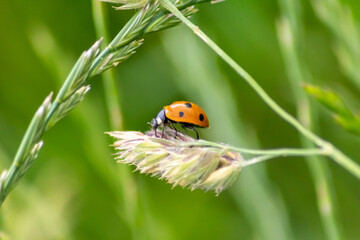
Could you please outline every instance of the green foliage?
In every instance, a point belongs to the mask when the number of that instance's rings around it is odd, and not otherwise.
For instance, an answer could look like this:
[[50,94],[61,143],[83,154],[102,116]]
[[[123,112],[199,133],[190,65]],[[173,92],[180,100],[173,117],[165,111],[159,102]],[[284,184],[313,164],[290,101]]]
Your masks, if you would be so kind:
[[[308,168],[302,158],[277,160],[247,168],[231,190],[225,191],[218,197],[196,190],[192,192],[178,188],[170,189],[168,184],[138,173],[131,173],[135,169],[116,164],[111,157],[110,140],[103,133],[112,129],[108,122],[110,117],[106,111],[103,89],[98,76],[89,82],[93,89],[86,94],[86,99],[51,129],[44,139],[45,143],[36,161],[2,206],[0,217],[1,237],[12,239],[261,239],[328,239],[322,226],[315,201],[317,197],[314,188],[322,195],[326,187],[323,182],[316,184],[311,180]],[[208,140],[255,148],[294,147],[300,146],[297,134],[267,108],[247,85],[243,84],[236,75],[183,26],[171,30],[146,36],[144,46],[136,49],[137,53],[114,69],[116,84],[114,88],[119,94],[122,111],[124,130],[149,130],[147,123],[163,106],[177,100],[187,100],[199,103],[209,115],[211,128],[201,131],[201,136]],[[6,1],[0,6],[0,52],[0,169],[8,168],[34,112],[50,91],[59,89],[79,54],[96,40],[89,1],[50,1],[41,0],[32,2]],[[200,27],[240,64],[249,71],[281,106],[293,113],[302,103],[296,101],[289,88],[285,73],[288,69],[280,51],[275,24],[280,18],[277,1],[249,1],[226,1],[220,4],[199,6],[201,12],[192,20]],[[299,14],[304,18],[303,55],[316,84],[332,88],[336,84],[355,93],[355,101],[360,101],[358,91],[349,87],[348,81],[356,69],[346,74],[344,66],[358,66],[353,63],[346,65],[349,54],[340,54],[334,42],[344,41],[346,34],[333,34],[332,28],[345,33],[349,28],[326,24],[312,4],[316,1],[300,1],[304,6]],[[338,221],[343,228],[345,239],[356,239],[359,235],[360,210],[357,206],[360,194],[358,181],[331,162],[329,172],[333,175],[329,185],[337,197]],[[324,114],[318,130],[354,159],[359,159],[358,145],[360,141],[333,125],[333,120]],[[108,14],[109,36],[114,37],[136,11],[114,11],[108,3],[104,8]],[[346,4],[354,21],[359,20],[359,0],[348,0]],[[340,22],[337,14],[327,14],[334,24]],[[125,55],[117,55],[109,64],[124,60]],[[321,211],[328,215],[328,203],[323,201]],[[139,218],[133,216],[131,209],[142,211]],[[44,29],[47,37],[35,35],[39,29]],[[125,175],[130,173],[135,181],[126,181]],[[356,38],[345,38],[357,43],[351,46],[360,46]],[[140,205],[132,197],[134,193],[140,198]],[[37,49],[32,45],[35,40],[38,44]],[[127,38],[129,44],[136,39]],[[179,4],[187,3],[192,1],[180,1]],[[328,79],[324,83],[318,79]],[[348,17],[348,11],[342,11]]]
[[344,102],[334,91],[324,89],[318,86],[312,85],[305,85],[304,88],[307,93],[329,109],[332,113],[334,120],[339,124],[346,130],[359,136],[360,136],[360,116],[353,112]]
[[26,132],[15,156],[12,164],[8,170],[4,170],[0,182],[0,205],[1,205],[9,193],[15,186],[32,164],[37,157],[43,143],[41,139],[44,133],[48,130],[71,110],[82,100],[89,89],[89,86],[83,86],[90,73],[91,62],[95,59],[101,43],[98,41],[87,51],[82,54],[76,63],[59,92],[54,101],[52,101],[52,93],[46,98],[35,114]]
[[[76,63],[62,86],[58,94],[52,103],[51,98],[52,94],[45,100],[43,105],[39,108],[28,128],[12,164],[9,170],[4,170],[1,176],[0,183],[0,206],[11,190],[17,183],[31,165],[33,161],[37,156],[42,144],[40,140],[43,134],[65,116],[77,105],[83,100],[85,94],[89,91],[90,87],[84,84],[90,78],[112,67],[117,66],[118,63],[127,59],[136,52],[134,50],[141,45],[142,41],[141,36],[147,33],[147,26],[153,21],[165,14],[157,3],[151,4],[149,3],[138,11],[129,21],[106,48],[99,54],[99,49],[101,40],[97,41],[91,48],[82,54]],[[169,21],[165,21],[156,22],[163,30],[171,26],[163,27],[161,25],[167,25]]]

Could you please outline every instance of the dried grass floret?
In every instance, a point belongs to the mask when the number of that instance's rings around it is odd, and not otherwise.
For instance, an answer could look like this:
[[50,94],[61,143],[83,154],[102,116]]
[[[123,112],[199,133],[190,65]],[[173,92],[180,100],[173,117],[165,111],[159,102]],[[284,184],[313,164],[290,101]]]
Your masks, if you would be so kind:
[[217,194],[227,188],[236,180],[240,173],[242,167],[243,157],[237,152],[230,151],[225,144],[213,146],[210,142],[202,140],[196,140],[184,134],[178,132],[176,139],[174,130],[167,128],[166,127],[163,138],[155,137],[154,132],[150,131],[144,134],[140,132],[126,131],[109,132],[108,134],[118,140],[113,145],[117,152],[114,157],[118,162],[136,166],[136,169],[142,173],[149,174],[160,179],[164,179],[174,187],[178,185],[182,187],[186,187],[192,190],[197,189],[202,189],[206,191],[213,190]]

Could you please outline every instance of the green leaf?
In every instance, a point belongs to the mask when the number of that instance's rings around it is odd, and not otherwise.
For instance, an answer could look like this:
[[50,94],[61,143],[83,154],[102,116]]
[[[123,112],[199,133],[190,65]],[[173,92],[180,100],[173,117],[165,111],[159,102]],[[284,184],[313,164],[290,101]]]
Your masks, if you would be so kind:
[[360,118],[359,116],[351,118],[345,118],[341,116],[337,115],[335,115],[334,118],[336,122],[342,126],[345,130],[354,134],[360,136]]
[[333,112],[333,117],[335,121],[340,125],[347,131],[360,136],[360,117],[351,111],[351,110],[338,95],[334,92],[330,90],[326,90],[314,85],[305,85],[304,88],[307,93],[312,96],[326,107]]
[[345,104],[339,96],[334,92],[330,90],[326,90],[314,85],[305,84],[304,88],[306,92],[328,108],[335,113],[336,113],[341,116],[345,117],[346,116],[350,117],[354,117],[354,115],[351,111]]

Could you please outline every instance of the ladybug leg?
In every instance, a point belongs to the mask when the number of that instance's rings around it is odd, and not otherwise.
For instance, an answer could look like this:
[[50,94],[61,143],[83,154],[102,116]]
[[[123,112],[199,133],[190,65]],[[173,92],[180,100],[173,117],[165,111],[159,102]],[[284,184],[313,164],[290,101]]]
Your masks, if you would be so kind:
[[196,134],[197,140],[199,140],[199,135],[196,129],[193,125],[187,125],[189,124],[186,125],[184,124],[182,125],[184,129],[189,129],[195,132]]
[[163,126],[161,138],[163,138],[164,134],[165,127],[165,123]]
[[175,137],[174,138],[178,137],[177,136],[177,129],[173,124],[170,120],[170,122],[172,127],[175,131]]
[[154,128],[154,133],[156,138],[157,136],[156,130],[158,129]]
[[197,140],[199,140],[199,135],[196,129],[195,128],[191,129],[194,130],[196,134]]
[[181,125],[182,127],[185,131],[187,133],[188,128],[183,124]]

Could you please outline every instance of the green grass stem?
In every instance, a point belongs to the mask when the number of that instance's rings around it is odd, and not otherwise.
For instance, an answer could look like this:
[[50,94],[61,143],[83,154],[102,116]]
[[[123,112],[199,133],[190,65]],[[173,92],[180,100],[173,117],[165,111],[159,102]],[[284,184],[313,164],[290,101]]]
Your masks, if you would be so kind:
[[310,0],[311,3],[317,16],[329,30],[333,36],[334,40],[334,48],[333,48],[343,72],[352,82],[356,86],[359,91],[360,89],[360,70],[359,66],[360,62],[360,32],[359,24],[350,8],[346,5],[348,4],[338,0]]
[[[228,149],[234,151],[241,153],[246,153],[254,155],[272,155],[270,156],[277,155],[284,155],[295,156],[308,155],[308,152],[316,152],[316,155],[320,154],[321,155],[327,155],[330,153],[320,149],[316,148],[312,149],[290,148],[270,149],[266,150],[267,149],[254,149],[242,148],[230,146],[228,146]],[[203,141],[199,141],[198,145],[204,145],[204,142],[205,143],[210,146],[217,147],[223,147],[223,145],[213,142]],[[193,142],[192,145],[194,145]]]
[[[180,28],[175,32],[164,34],[162,41],[167,57],[173,67],[173,77],[176,81],[177,86],[187,99],[201,103],[211,120],[212,126],[221,126],[204,131],[200,135],[206,134],[206,138],[219,139],[235,145],[246,146],[250,143],[253,147],[257,147],[256,139],[253,132],[254,130],[245,123],[241,112],[238,112],[238,107],[236,97],[236,92],[232,91],[232,86],[218,66],[216,56],[208,52],[205,46],[191,35],[186,32],[187,29]],[[290,240],[294,239],[287,212],[289,211],[283,201],[284,196],[277,191],[277,187],[266,173],[266,168],[265,164],[261,164],[256,167],[247,169],[231,188],[229,192],[236,203],[239,215],[243,216],[239,224],[244,225],[249,224],[249,232],[263,239],[275,240],[284,239]],[[246,159],[246,153],[255,155],[267,153],[256,150],[237,148]],[[182,47],[178,46],[178,38],[184,43]],[[267,199],[265,204],[262,199]],[[212,146],[221,146],[216,144]]]
[[169,0],[160,0],[160,2],[163,6],[177,17],[186,25],[200,38],[220,57],[242,77],[256,92],[272,110],[278,114],[282,118],[297,129],[300,133],[313,142],[318,146],[322,148],[329,153],[329,157],[332,159],[349,172],[359,179],[360,179],[360,166],[330,143],[322,139],[305,127],[294,117],[288,113],[275,102],[255,80],[252,76],[248,73],[239,65],[226,53],[202,31],[201,31],[199,27],[195,25],[189,20],[185,17],[182,14]]
[[[109,68],[109,71],[103,73],[102,78],[103,78],[104,94],[106,102],[107,108],[107,112],[109,116],[110,124],[112,130],[123,130],[123,121],[120,102],[120,99],[117,88],[116,81],[113,70]],[[93,12],[93,17],[94,25],[97,37],[98,38],[104,37],[103,44],[106,46],[109,42],[109,34],[107,30],[106,15],[106,10],[105,6],[103,2],[96,0],[92,0]]]
[[[279,20],[277,25],[280,44],[286,68],[289,81],[297,103],[297,113],[299,121],[304,125],[314,130],[319,129],[317,119],[317,113],[310,104],[309,100],[304,90],[300,87],[303,82],[312,82],[312,77],[306,66],[306,62],[302,56],[304,46],[303,41],[304,36],[301,17],[301,3],[278,0],[282,14],[281,20]],[[336,211],[334,196],[331,191],[330,182],[330,177],[328,171],[328,163],[324,161],[318,156],[307,156],[307,163],[311,172],[317,199],[320,216],[327,238],[333,240],[337,240],[341,239],[339,222],[335,216],[335,209]],[[302,136],[299,137],[304,148],[314,147],[314,144]]]
[[[139,239],[137,222],[141,220],[141,212],[139,206],[139,200],[137,186],[134,178],[131,174],[130,168],[119,168],[121,176],[121,182],[124,200],[123,201],[124,204],[123,208],[126,213],[124,217],[130,227],[133,239]],[[123,130],[123,122],[120,103],[120,99],[117,88],[115,75],[112,69],[110,69],[102,74],[106,107],[110,122],[110,129],[115,130]],[[108,45],[109,34],[107,30],[106,17],[106,9],[104,3],[97,0],[92,0],[94,25],[96,30],[97,38],[104,37],[103,44]]]

